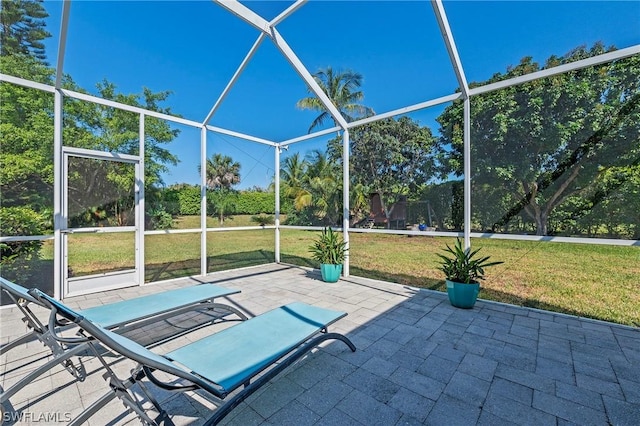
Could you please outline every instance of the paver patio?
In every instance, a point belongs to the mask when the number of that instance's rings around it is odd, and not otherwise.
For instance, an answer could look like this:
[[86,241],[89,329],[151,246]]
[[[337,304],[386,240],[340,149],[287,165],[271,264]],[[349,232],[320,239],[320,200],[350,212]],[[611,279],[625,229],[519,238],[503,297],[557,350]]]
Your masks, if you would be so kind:
[[[529,424],[538,425],[640,425],[640,330],[629,327],[480,300],[472,311],[451,307],[445,294],[390,283],[353,277],[331,284],[320,281],[318,272],[292,266],[276,264],[212,274],[199,280],[185,279],[66,299],[65,303],[74,308],[83,308],[202,282],[211,282],[243,291],[225,300],[254,316],[289,302],[300,301],[349,312],[331,330],[346,334],[359,348],[354,354],[339,342],[328,343],[299,361],[231,412],[223,423],[231,425],[473,425]],[[19,424],[60,424],[68,421],[108,390],[94,357],[81,358],[89,375],[84,382],[75,382],[60,366],[21,391],[10,400]],[[176,425],[201,425],[214,407],[204,392],[175,393],[156,392]],[[26,370],[19,367],[30,361],[29,368],[41,362],[47,351],[36,341],[2,355],[0,369],[4,389]],[[91,425],[139,423],[118,401],[114,401],[89,421]],[[3,309],[0,313],[2,344],[26,330],[16,309]],[[215,330],[206,328],[153,349],[162,352]],[[128,361],[113,362],[115,370],[125,374],[134,365]]]

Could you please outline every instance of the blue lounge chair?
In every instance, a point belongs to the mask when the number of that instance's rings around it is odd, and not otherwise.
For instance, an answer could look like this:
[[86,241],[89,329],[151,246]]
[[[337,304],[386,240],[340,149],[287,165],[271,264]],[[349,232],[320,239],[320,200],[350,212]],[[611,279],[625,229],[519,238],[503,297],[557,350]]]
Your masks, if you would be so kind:
[[[136,382],[159,412],[159,420],[168,416],[147,390],[144,378],[165,390],[182,391],[202,389],[217,399],[220,404],[204,425],[216,424],[241,402],[284,369],[325,340],[336,339],[343,342],[353,351],[357,350],[352,342],[342,334],[328,332],[328,327],[347,314],[301,303],[289,304],[252,318],[163,355],[156,354],[127,338],[105,329],[34,288],[29,293],[52,309],[49,324],[54,324],[58,315],[76,324],[85,334],[96,340],[90,344],[99,344],[138,363],[128,379],[119,379],[102,358],[99,351],[95,351],[107,370],[106,378],[112,390],[69,424],[74,425],[83,423],[109,401],[117,397],[145,423],[157,424],[139,404],[137,399],[129,390]],[[162,381],[153,373],[157,370],[187,381],[185,385],[180,386]],[[227,398],[232,392],[242,387],[240,391]]]
[[[210,284],[202,284],[144,296],[132,299],[78,311],[78,313],[105,328],[116,331],[121,334],[136,328],[187,312],[196,310],[221,313],[213,315],[210,323],[225,318],[231,314],[237,315],[240,320],[248,319],[242,312],[231,306],[214,302],[214,299],[239,293],[238,290],[229,289]],[[86,376],[81,364],[75,366],[71,358],[86,352],[89,348],[82,339],[69,339],[60,341],[53,338],[49,326],[43,325],[30,308],[29,303],[46,307],[41,301],[30,295],[26,288],[0,277],[0,288],[16,305],[24,315],[23,320],[31,332],[0,347],[1,354],[29,341],[38,339],[51,350],[52,358],[48,361],[22,378],[6,390],[0,389],[0,404],[4,404],[17,392],[56,365],[61,364],[78,380],[83,381]],[[64,326],[59,323],[55,326]]]

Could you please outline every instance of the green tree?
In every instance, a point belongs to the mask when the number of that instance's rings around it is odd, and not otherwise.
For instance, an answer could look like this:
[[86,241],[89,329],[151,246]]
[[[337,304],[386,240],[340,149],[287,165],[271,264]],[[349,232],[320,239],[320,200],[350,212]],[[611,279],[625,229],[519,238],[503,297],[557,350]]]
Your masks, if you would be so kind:
[[[53,102],[52,96],[39,91],[0,83],[0,160],[0,236],[42,235],[52,226],[53,194],[51,189],[52,179],[51,159],[53,155],[52,138],[50,113]],[[46,84],[51,82],[53,71],[46,67],[44,49],[41,40],[49,35],[44,29],[43,18],[47,16],[39,2],[15,1],[3,1],[0,7],[0,72],[15,76],[24,77]],[[39,252],[43,241],[0,242],[0,274],[9,279],[26,283],[34,276],[34,266],[39,263]],[[42,170],[49,170],[51,175],[42,176]]]
[[[327,154],[319,158],[317,152],[311,154],[315,159],[328,162],[335,171],[334,175],[321,177],[317,175],[307,176],[306,185],[302,190],[297,192],[295,206],[298,211],[313,204],[316,209],[311,216],[316,219],[321,218],[322,222],[332,224],[342,216],[342,210],[334,203],[341,197],[335,191],[342,188],[342,182],[336,179],[342,179],[342,167],[340,167],[342,156],[341,144],[342,138],[338,136],[328,143]],[[351,70],[341,71],[334,71],[332,67],[320,69],[313,75],[315,80],[347,122],[373,115],[375,110],[360,103],[364,98],[364,94],[360,89],[363,80],[362,75]],[[361,184],[353,183],[350,188],[350,215],[355,220],[363,216],[368,208],[368,189]],[[310,125],[309,132],[325,123],[328,118],[337,124],[317,97],[312,95],[297,102],[297,108],[321,111],[320,115]],[[311,168],[309,172],[314,173]]]
[[[638,167],[640,146],[640,56],[631,57],[542,79],[473,97],[471,101],[471,140],[474,219],[500,204],[500,212],[492,213],[491,228],[503,230],[521,217],[531,222],[537,235],[547,235],[553,211],[573,197],[584,197],[593,192],[607,170],[613,168]],[[462,102],[457,102],[445,109],[438,121],[441,126],[440,155],[443,161],[442,174],[462,175]],[[496,74],[483,84],[495,82],[597,55],[615,49],[596,44],[590,49],[579,47],[562,57],[551,56],[542,68],[529,57],[523,58],[517,66],[508,69],[505,74]],[[589,203],[573,203],[587,208]],[[617,189],[627,189],[622,184]]]
[[209,160],[207,158],[205,176],[207,188],[212,192],[209,193],[214,206],[217,211],[221,226],[224,222],[224,214],[233,202],[234,194],[232,187],[241,182],[240,171],[240,164],[230,157],[216,152]]
[[[463,182],[459,180],[450,180],[443,182],[439,182],[425,185],[418,199],[427,204],[424,216],[431,219],[430,226],[436,226],[439,230],[462,231],[464,226],[463,207]],[[429,208],[431,212],[429,216]]]
[[[2,82],[0,88],[0,133],[2,137],[0,153],[0,188],[3,206],[27,206],[35,211],[46,215],[53,212],[53,96],[45,92]],[[22,54],[12,56],[0,56],[2,72],[12,75],[30,73],[33,80],[45,83],[49,83],[54,72],[34,58]]]
[[[32,262],[39,259],[40,249],[43,243],[40,239],[31,241],[22,241],[0,242],[0,275],[9,279],[22,282],[26,281],[30,278]],[[26,207],[2,207],[0,210],[0,222],[2,225],[2,235],[41,235],[48,224],[43,222],[43,216]]]
[[303,160],[297,153],[284,160],[284,164],[281,170],[282,188],[283,195],[293,201],[295,213],[288,219],[288,223],[312,225],[327,224],[333,225],[338,223],[342,210],[342,175],[341,168],[337,162],[331,161],[322,150],[313,150],[307,154]]
[[[0,83],[0,96],[4,100],[0,104],[0,128],[3,138],[0,154],[0,185],[3,196],[3,206],[27,205],[36,211],[51,211],[53,195],[53,96],[48,93],[7,83]],[[138,115],[121,110],[67,98],[64,105],[63,138],[64,145],[112,152],[138,155],[139,133]],[[148,116],[145,122],[145,182],[148,187],[161,184],[161,174],[167,170],[167,164],[176,164],[178,159],[162,146],[177,137],[178,131],[171,129],[168,123]],[[145,88],[142,95],[132,94],[127,95],[116,93],[116,86],[104,81],[97,86],[101,96],[123,103],[167,113],[169,109],[157,106],[168,97],[168,92],[154,93]],[[33,80],[50,83],[53,71],[32,58],[22,55],[0,57],[4,72],[14,75],[29,69]],[[133,174],[128,175],[125,182],[121,173],[113,172],[107,180],[113,184],[129,185],[133,180]],[[83,91],[67,76],[64,82],[64,87],[78,91]],[[91,198],[87,192],[85,199]],[[101,195],[94,192],[93,197]]]
[[306,174],[308,163],[306,160],[300,157],[299,153],[295,153],[285,159],[280,171],[280,177],[282,181],[282,191],[285,196],[293,201],[296,210],[300,210],[311,205],[311,194],[306,187]]
[[[3,194],[3,205],[15,205],[26,206],[45,213],[52,211],[53,177],[53,96],[46,92],[0,82],[0,128],[3,139],[0,154],[0,183]],[[43,62],[45,55],[43,40],[51,35],[44,30],[47,15],[41,0],[9,0],[2,2],[0,13],[0,29],[1,45],[0,72],[46,84],[52,84],[54,71]],[[64,145],[121,153],[138,154],[138,115],[99,105],[67,98],[64,103],[63,140]],[[146,183],[148,188],[161,183],[161,173],[167,170],[166,164],[176,164],[177,159],[161,146],[175,138],[179,131],[172,130],[167,123],[147,116],[145,141]],[[142,95],[133,94],[127,95],[117,93],[115,85],[106,81],[98,84],[99,95],[104,98],[169,114],[169,108],[163,108],[159,104],[167,99],[169,92],[154,93],[144,87]],[[128,185],[132,181],[133,175],[126,179],[117,173],[111,173],[108,181]],[[80,92],[86,92],[74,83],[70,76],[63,76],[63,87]]]
[[51,36],[45,29],[45,25],[44,18],[49,16],[42,4],[44,0],[3,0],[0,9],[0,55],[5,56],[21,54],[30,55],[42,61],[46,59],[45,47],[42,41]]
[[320,150],[314,150],[307,155],[307,160],[308,164],[307,168],[306,179],[311,197],[311,204],[313,211],[313,215],[324,225],[334,225],[339,223],[342,211],[342,170],[338,163],[330,161],[325,153]]
[[[364,93],[359,89],[362,84],[362,75],[351,70],[341,71],[334,71],[331,66],[324,69],[319,69],[313,76],[316,82],[338,110],[348,122],[375,114],[372,109],[359,103],[364,99]],[[298,101],[296,106],[301,109],[308,109],[322,112],[315,118],[309,128],[309,134],[314,129],[322,125],[327,119],[331,119],[335,122],[320,100],[315,96],[309,96]],[[309,88],[309,94],[313,92]]]
[[[350,168],[354,184],[361,184],[373,193],[380,194],[381,204],[386,217],[390,219],[396,202],[404,195],[417,191],[420,186],[432,178],[435,171],[433,151],[435,144],[435,140],[429,128],[421,126],[416,122],[407,117],[402,117],[396,120],[391,117],[351,129],[351,163]],[[391,225],[388,219],[387,226]]]
[[640,155],[634,164],[618,167],[614,166],[601,169],[595,182],[572,196],[554,211],[553,220],[559,222],[558,227],[570,230],[574,233],[585,233],[589,236],[594,236],[606,229],[606,236],[640,239]]
[[[69,178],[75,184],[70,186],[70,199],[75,201],[74,211],[80,221],[99,206],[105,217],[96,217],[120,225],[130,224],[134,219],[133,210],[135,206],[133,192],[135,177],[135,168],[118,163],[91,162],[84,161],[76,163],[76,168]],[[139,115],[130,112],[100,105],[69,99],[65,101],[65,118],[63,136],[66,145],[109,152],[115,152],[135,155],[139,155]],[[168,170],[167,164],[175,165],[179,160],[162,145],[170,143],[180,132],[171,128],[167,122],[151,117],[145,117],[145,185],[147,210],[162,215],[162,201],[155,196],[157,187],[163,183],[160,175]],[[97,85],[100,96],[117,102],[165,113],[171,112],[166,108],[159,107],[159,103],[167,99],[169,92],[154,93],[144,87],[142,94],[120,94],[113,83],[103,81]],[[81,91],[72,81],[67,81],[67,85]],[[95,187],[99,182],[103,184],[99,187]]]

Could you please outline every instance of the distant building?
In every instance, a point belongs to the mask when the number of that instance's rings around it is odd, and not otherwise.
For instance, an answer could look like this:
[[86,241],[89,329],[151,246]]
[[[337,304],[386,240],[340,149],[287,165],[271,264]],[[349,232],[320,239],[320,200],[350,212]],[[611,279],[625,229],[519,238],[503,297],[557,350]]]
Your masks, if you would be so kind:
[[393,229],[405,229],[407,216],[407,200],[406,196],[400,196],[399,201],[387,208],[391,211],[390,217],[387,218],[383,209],[379,193],[370,193],[370,214],[367,222],[370,227],[383,227]]

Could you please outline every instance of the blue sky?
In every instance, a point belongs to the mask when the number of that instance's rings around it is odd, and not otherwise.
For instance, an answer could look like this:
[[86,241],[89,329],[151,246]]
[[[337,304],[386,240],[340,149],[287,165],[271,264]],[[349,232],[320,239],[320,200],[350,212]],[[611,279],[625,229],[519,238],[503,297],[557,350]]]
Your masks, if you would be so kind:
[[[140,93],[144,85],[155,91],[171,90],[172,94],[167,103],[175,113],[196,121],[202,121],[258,36],[258,32],[211,1],[72,1],[64,71],[85,89],[94,92],[96,83],[108,78],[124,93]],[[330,1],[312,0],[278,26],[278,30],[311,73],[322,67],[356,70],[364,76],[364,103],[380,113],[454,93],[457,83],[430,4],[424,1]],[[468,81],[483,81],[529,55],[542,64],[551,55],[561,55],[580,45],[590,46],[596,41],[622,48],[640,44],[640,1],[497,1],[445,1],[444,5]],[[295,101],[307,95],[306,86],[271,42],[265,40],[210,124],[275,141],[282,141],[305,134],[317,113],[295,109]],[[273,148],[209,132],[208,156],[220,151],[241,163],[242,188],[269,185],[273,176]],[[177,125],[182,133],[169,147],[180,158],[180,164],[165,176],[165,183],[199,182],[199,130]],[[54,35],[47,43],[49,63],[55,64],[62,2],[44,1],[51,18],[47,19],[48,30]],[[251,1],[243,3],[267,19],[276,16],[292,2]],[[437,131],[436,117],[442,108],[412,113],[413,118]],[[326,138],[293,145],[283,156],[323,147]]]

